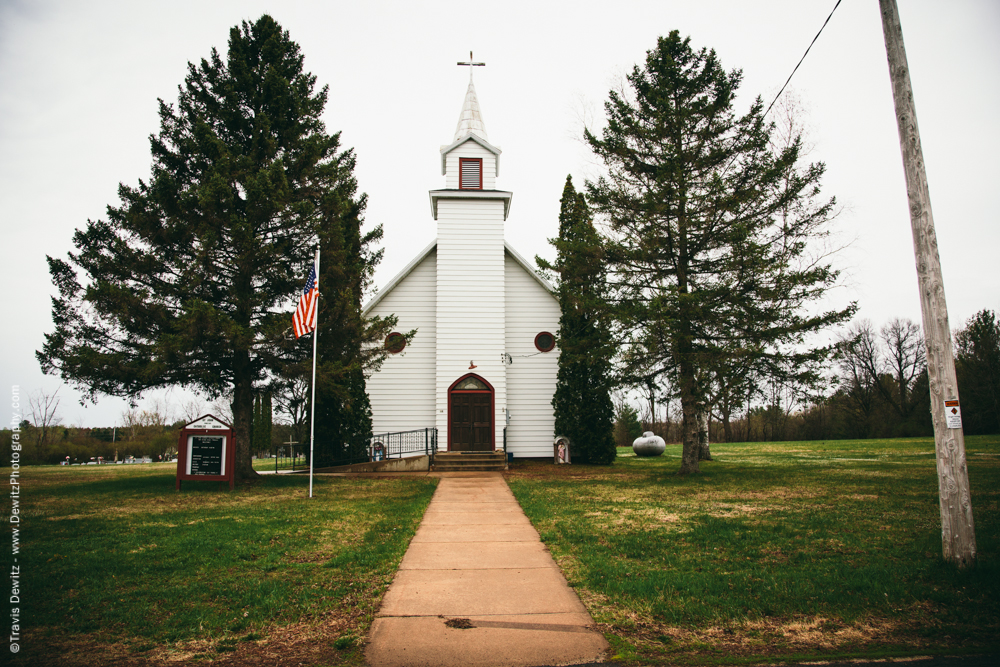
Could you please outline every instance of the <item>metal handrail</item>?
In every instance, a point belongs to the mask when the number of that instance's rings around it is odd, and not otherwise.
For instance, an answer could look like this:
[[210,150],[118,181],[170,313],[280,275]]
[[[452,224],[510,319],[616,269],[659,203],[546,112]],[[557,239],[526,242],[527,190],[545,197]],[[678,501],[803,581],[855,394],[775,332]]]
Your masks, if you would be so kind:
[[438,428],[426,428],[408,431],[389,432],[372,435],[369,445],[369,457],[370,461],[393,458],[400,458],[405,454],[422,452],[430,457],[432,466],[434,461],[434,453],[437,448]]

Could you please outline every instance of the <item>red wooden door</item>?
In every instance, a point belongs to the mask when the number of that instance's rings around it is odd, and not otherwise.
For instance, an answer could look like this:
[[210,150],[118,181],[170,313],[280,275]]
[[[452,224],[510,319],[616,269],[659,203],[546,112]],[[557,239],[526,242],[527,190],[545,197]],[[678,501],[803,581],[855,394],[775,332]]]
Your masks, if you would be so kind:
[[493,451],[492,392],[456,392],[451,393],[450,418],[450,450],[455,451]]

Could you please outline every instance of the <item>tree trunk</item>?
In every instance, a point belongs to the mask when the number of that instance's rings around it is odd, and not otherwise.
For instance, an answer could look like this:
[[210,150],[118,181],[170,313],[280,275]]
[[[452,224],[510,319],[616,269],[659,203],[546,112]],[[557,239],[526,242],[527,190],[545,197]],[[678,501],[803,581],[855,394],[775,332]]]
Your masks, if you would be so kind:
[[682,458],[680,474],[691,474],[699,472],[699,444],[698,433],[699,427],[698,414],[698,401],[694,392],[694,376],[693,369],[683,362],[680,369],[681,401],[683,419],[682,428]]
[[708,408],[702,405],[698,413],[698,446],[699,452],[698,456],[699,460],[713,460],[711,455],[709,441],[709,416],[710,412]]
[[252,383],[249,375],[249,354],[245,352],[236,352],[234,394],[232,406],[233,416],[234,460],[234,470],[235,484],[250,481],[260,476],[253,468],[251,454],[252,445],[253,395]]
[[914,104],[898,11],[895,0],[880,0],[880,6],[908,195],[924,330],[938,473],[943,557],[963,568],[976,563],[976,546],[963,428],[949,428],[946,422],[946,400],[954,400],[957,407],[959,397],[943,281]]
[[649,430],[654,432],[657,430],[656,425],[655,396],[655,388],[652,380],[648,379],[646,382],[649,395],[649,405],[650,413]]
[[730,410],[727,408],[723,408],[722,415],[722,422],[725,440],[728,444],[734,442],[732,428],[730,420],[731,414]]

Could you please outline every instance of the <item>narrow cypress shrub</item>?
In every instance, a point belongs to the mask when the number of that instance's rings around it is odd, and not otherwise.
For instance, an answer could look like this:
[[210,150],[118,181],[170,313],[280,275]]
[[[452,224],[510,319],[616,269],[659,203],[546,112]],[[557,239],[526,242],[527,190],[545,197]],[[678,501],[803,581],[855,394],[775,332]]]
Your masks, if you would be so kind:
[[610,396],[612,348],[603,297],[606,281],[602,248],[584,193],[577,193],[568,175],[561,201],[559,238],[549,240],[557,248],[557,258],[554,266],[538,258],[539,267],[559,274],[557,293],[561,309],[560,326],[557,339],[560,354],[556,390],[552,403],[555,410],[555,434],[570,438],[573,463],[611,464],[616,456],[613,428],[613,408]]

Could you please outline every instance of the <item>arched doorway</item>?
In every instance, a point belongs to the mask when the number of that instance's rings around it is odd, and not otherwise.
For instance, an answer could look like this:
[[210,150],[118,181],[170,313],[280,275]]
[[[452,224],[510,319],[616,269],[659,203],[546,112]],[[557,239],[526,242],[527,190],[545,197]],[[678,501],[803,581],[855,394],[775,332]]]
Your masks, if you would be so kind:
[[471,373],[460,378],[449,387],[448,406],[448,451],[493,451],[494,417],[494,391],[491,385],[479,376]]

